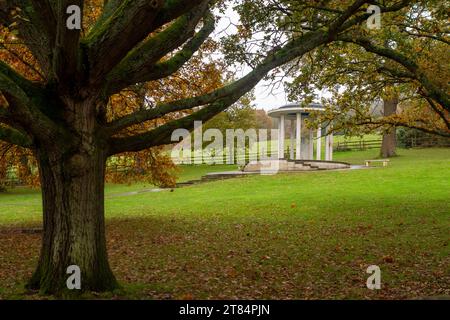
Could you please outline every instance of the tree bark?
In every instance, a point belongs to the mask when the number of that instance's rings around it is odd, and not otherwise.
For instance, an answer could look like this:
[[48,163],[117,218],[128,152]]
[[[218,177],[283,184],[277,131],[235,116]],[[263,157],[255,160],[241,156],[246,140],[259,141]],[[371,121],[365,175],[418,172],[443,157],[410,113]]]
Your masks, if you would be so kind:
[[[387,132],[383,134],[382,143],[380,154],[380,156],[384,158],[388,158],[396,155],[396,146],[397,142],[396,135],[396,128],[394,127]],[[396,113],[398,102],[398,97],[392,97],[388,98],[383,99],[384,116],[389,116]]]
[[[95,118],[87,113],[83,115],[77,115],[71,126],[78,132],[77,136],[81,137],[76,143],[68,142],[66,147],[56,146],[39,146],[35,151],[39,166],[43,203],[43,234],[41,252],[37,268],[28,284],[29,289],[39,289],[42,294],[63,294],[69,292],[65,282],[70,275],[65,272],[70,265],[77,265],[81,271],[81,291],[104,291],[113,290],[119,286],[109,266],[106,245],[104,213],[104,186],[106,155],[106,150],[98,143],[93,134],[95,125]],[[90,110],[85,104],[81,110]],[[78,292],[74,289],[71,293]]]

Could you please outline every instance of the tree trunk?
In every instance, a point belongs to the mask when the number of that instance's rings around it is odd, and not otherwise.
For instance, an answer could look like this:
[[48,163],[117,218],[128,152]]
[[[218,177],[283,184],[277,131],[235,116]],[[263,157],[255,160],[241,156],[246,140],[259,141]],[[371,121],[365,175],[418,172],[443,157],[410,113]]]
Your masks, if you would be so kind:
[[[396,155],[396,146],[397,142],[396,135],[396,128],[394,127],[387,132],[383,134],[382,143],[380,154],[381,157],[386,158],[391,157]],[[383,99],[384,116],[389,116],[396,113],[398,102],[398,97],[393,97],[391,98],[387,98]]]
[[[36,157],[38,161],[42,192],[43,204],[43,234],[41,252],[37,268],[27,286],[32,289],[39,289],[41,293],[50,294],[60,294],[69,292],[66,283],[67,279],[72,274],[67,274],[67,268],[71,265],[77,265],[81,271],[81,291],[106,291],[115,289],[118,285],[108,263],[105,232],[104,209],[104,184],[106,157],[104,149],[98,146],[89,128],[95,126],[95,121],[91,117],[83,116],[78,119],[76,127],[83,133],[75,145],[69,142],[67,148],[47,146],[36,148]],[[75,288],[71,293],[80,292]]]

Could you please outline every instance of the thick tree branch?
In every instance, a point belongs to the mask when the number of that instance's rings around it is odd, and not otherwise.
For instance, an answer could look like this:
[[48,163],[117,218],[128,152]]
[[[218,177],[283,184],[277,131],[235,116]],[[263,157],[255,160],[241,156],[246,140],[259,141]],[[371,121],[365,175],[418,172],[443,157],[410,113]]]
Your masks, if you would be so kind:
[[151,81],[167,77],[173,74],[179,70],[199,49],[209,36],[214,30],[215,21],[213,15],[209,15],[205,17],[204,24],[203,28],[196,34],[184,45],[180,51],[176,53],[173,57],[165,61],[160,62],[155,64],[150,72],[146,74],[141,74],[141,81]]
[[[189,116],[170,122],[148,132],[134,136],[121,138],[110,138],[111,154],[119,153],[127,151],[137,151],[160,144],[169,144],[172,131],[178,128],[192,129],[194,120],[208,120],[231,105],[252,88],[271,70],[286,63],[294,58],[299,57],[320,45],[336,40],[337,34],[345,29],[362,22],[360,17],[350,19],[366,1],[357,1],[342,13],[342,17],[337,19],[328,28],[309,32],[298,38],[292,40],[282,48],[274,51],[250,73],[241,79],[208,94],[163,105],[153,110],[148,110],[122,118],[111,124],[111,133],[126,127],[167,113],[189,109],[199,106],[207,106]],[[395,6],[397,10],[407,5],[408,1],[403,1]],[[393,7],[384,8],[385,11],[394,11]]]
[[[328,29],[328,31],[319,30],[309,32],[299,38],[292,40],[284,47],[274,52],[269,56],[249,74],[239,80],[205,95],[176,101],[158,106],[154,109],[148,110],[142,110],[112,122],[106,129],[109,135],[113,135],[121,130],[133,125],[160,117],[168,113],[190,109],[199,106],[209,105],[209,106],[189,116],[165,125],[160,129],[155,129],[149,133],[127,138],[112,138],[111,144],[114,146],[111,149],[113,153],[128,151],[137,151],[152,145],[155,137],[155,130],[160,133],[165,130],[170,130],[179,125],[186,125],[187,129],[193,126],[193,123],[189,123],[195,116],[202,120],[208,119],[232,104],[255,85],[271,70],[279,66],[284,64],[294,58],[300,56],[318,46],[332,41],[336,36],[336,31],[342,29],[340,25],[333,23]],[[344,23],[351,15],[350,11],[355,13],[364,1],[360,1],[355,4],[344,11],[345,19],[339,19],[340,23]],[[170,143],[167,133],[165,136],[165,143]],[[356,24],[361,21],[355,19],[352,23]]]
[[132,125],[162,117],[169,113],[180,111],[210,104],[220,99],[232,96],[238,96],[238,98],[249,90],[261,80],[269,71],[278,66],[283,64],[291,59],[308,51],[311,46],[317,46],[323,43],[327,42],[327,33],[323,31],[310,32],[310,33],[292,41],[284,47],[265,59],[262,63],[251,72],[244,77],[234,82],[204,95],[178,100],[156,106],[154,109],[145,110],[141,110],[111,122],[105,130],[111,135]]
[[[239,98],[241,93],[241,89],[248,85],[252,86],[259,82],[260,78],[254,83],[249,80],[255,77],[259,70],[266,63],[264,62],[251,73],[245,77],[231,84],[206,95],[183,100],[161,105],[152,110],[143,110],[117,120],[110,124],[108,128],[110,134],[113,134],[129,126],[163,116],[165,114],[192,108],[198,106],[210,104],[211,105],[199,112],[196,112],[193,116],[197,114],[203,114],[205,109],[211,110],[215,110],[214,106],[220,105],[224,109],[227,105],[226,101],[232,101],[231,104]],[[345,23],[347,28],[362,21],[358,19],[349,20],[347,19],[363,5],[365,1],[357,1],[345,11],[340,19],[338,19],[329,27],[328,38],[331,41],[335,35],[336,29],[341,31],[341,24]],[[294,44],[291,43],[284,48],[285,52],[289,51],[289,46]],[[402,1],[401,7],[405,6],[408,1]],[[385,10],[392,10],[392,8],[385,8]],[[136,138],[139,139],[144,137],[142,136]],[[185,118],[189,120],[191,116]],[[152,140],[149,136],[147,140]],[[312,32],[307,34],[309,37]],[[269,71],[260,71],[263,73]],[[280,65],[284,63],[280,61]],[[223,109],[219,109],[218,113]],[[287,61],[292,58],[291,56]]]
[[0,103],[0,123],[7,124],[9,123],[11,119],[10,118],[10,114],[7,109],[6,106],[7,105],[1,105]]
[[422,125],[418,122],[413,123],[413,122],[402,121],[401,119],[397,119],[392,117],[384,117],[376,120],[372,119],[357,122],[357,125],[370,125],[380,127],[387,125],[393,127],[405,127],[419,130],[423,132],[444,137],[450,137],[450,130],[445,130],[445,128],[442,129],[433,127],[428,125]]
[[6,127],[0,125],[0,140],[22,147],[26,148],[30,148],[32,145],[32,139],[26,135],[17,130],[12,128]]
[[[193,34],[196,25],[204,13],[200,8],[196,8],[196,17],[192,19],[192,13],[179,18],[172,26],[150,39],[134,51],[111,72],[107,77],[107,86],[105,89],[107,95],[118,92],[122,89],[130,85],[154,80],[169,76],[177,71],[189,60],[205,41],[214,30],[214,25],[215,21],[212,14],[207,14],[203,19],[203,27],[198,33]],[[163,57],[171,51],[177,48],[190,38],[192,37],[173,57],[163,62],[157,62]]]
[[376,70],[381,73],[384,73],[397,78],[403,78],[415,80],[415,78],[414,74],[411,73],[406,70],[402,70],[396,69],[390,67],[384,66],[381,67]]
[[50,0],[31,0],[33,10],[36,14],[36,20],[35,26],[38,27],[40,32],[44,32],[48,41],[48,44],[53,48],[56,38],[56,28],[57,24],[53,7]]
[[84,0],[61,0],[56,2],[54,12],[55,12],[56,26],[56,34],[55,45],[53,55],[53,69],[59,84],[63,90],[74,90],[73,85],[74,81],[81,81],[80,76],[81,64],[80,40],[81,30],[74,29],[74,30],[67,28],[67,22],[68,14],[66,13],[67,9],[70,5],[76,5],[83,9]]
[[101,29],[108,19],[112,18],[111,17],[114,13],[120,6],[122,4],[123,0],[104,0],[104,4],[102,13],[95,23],[93,27],[90,29],[89,33],[94,34],[98,32],[101,32]]
[[101,85],[104,78],[126,55],[150,34],[162,26],[179,17],[205,1],[206,0],[174,0],[170,1],[156,0],[125,0],[122,3],[100,27],[96,27],[89,34],[85,41],[87,47],[90,67],[91,71],[90,80],[91,85]]
[[365,4],[369,1],[366,0],[357,0],[343,12],[339,15],[337,19],[330,25],[330,29],[336,29],[341,27],[344,23],[347,20]]
[[[172,0],[168,1],[165,1],[164,5],[160,12],[154,21],[151,32],[152,32],[171,21],[179,17],[185,13],[190,11],[190,10],[204,2],[206,0]],[[213,0],[208,1],[212,2]]]
[[439,116],[444,122],[447,127],[448,130],[450,130],[450,121],[449,112],[441,109],[439,106],[434,103],[434,101],[427,96],[424,96],[430,106]]
[[446,92],[435,85],[426,75],[416,63],[403,54],[392,49],[374,44],[373,42],[366,38],[346,35],[341,35],[337,39],[359,45],[365,49],[365,50],[390,59],[398,63],[408,70],[421,85],[427,90],[428,96],[436,101],[444,107],[448,111],[450,111],[450,97]]
[[0,61],[0,75],[3,75],[12,81],[12,82],[23,90],[27,92],[28,91],[32,91],[35,87],[35,85],[30,81],[18,73],[8,65],[2,61]]
[[10,55],[16,59],[22,64],[29,70],[31,71],[42,80],[46,80],[46,76],[34,65],[28,61],[22,56],[20,52],[17,52],[11,49],[11,47],[8,47],[2,44],[0,44],[0,50],[4,50],[7,51]]
[[152,31],[154,20],[160,12],[163,5],[163,0],[124,0],[122,3],[106,21],[101,28],[97,28],[90,32],[84,42],[87,48],[89,60],[89,67],[91,71],[91,82],[96,83],[103,80],[103,77],[133,48],[147,36]]
[[[291,41],[284,47],[274,52],[252,71],[242,78],[230,84],[205,95],[187,99],[172,103],[167,104],[157,109],[160,114],[166,112],[172,112],[192,108],[196,106],[209,105],[186,117],[172,121],[157,128],[149,132],[137,136],[122,138],[112,138],[110,143],[112,154],[128,151],[136,151],[160,144],[166,144],[170,143],[170,137],[173,130],[179,128],[193,129],[193,120],[201,120],[205,121],[227,108],[235,102],[243,95],[250,90],[271,70],[286,63],[292,59],[298,57],[320,45],[330,41],[329,33],[322,30],[317,31],[311,32]],[[113,124],[113,127],[119,128],[124,126],[125,122],[132,123],[134,120],[133,115]],[[156,115],[149,112],[145,115],[139,113],[139,120],[144,116],[151,117]]]
[[[45,94],[35,94],[39,89],[35,87],[29,82],[16,73],[5,64],[0,63],[0,90],[9,105],[8,112],[9,112],[8,119],[18,124],[31,135],[43,141],[54,142],[64,139],[63,131],[58,127],[44,114],[34,105],[33,100],[29,98],[25,92],[32,92],[33,99],[39,100]],[[4,110],[2,115],[5,116]]]
[[[380,8],[381,13],[385,13],[398,11],[408,6],[412,1],[410,0],[402,0],[397,3],[395,3],[390,6],[385,6],[378,2],[374,1],[364,1],[367,3],[378,5]],[[356,15],[350,19],[349,18],[351,17],[347,17],[348,20],[341,24],[338,31],[342,31],[346,30],[352,26],[366,21],[371,15],[371,13],[365,13],[360,15]],[[356,6],[360,3],[356,3],[354,5]],[[355,13],[359,10],[354,10]]]
[[[9,127],[21,132],[25,135],[27,135],[26,132],[20,124],[15,121],[14,122],[13,116],[6,105],[0,104],[0,124],[3,124]],[[2,94],[2,100],[6,101]]]

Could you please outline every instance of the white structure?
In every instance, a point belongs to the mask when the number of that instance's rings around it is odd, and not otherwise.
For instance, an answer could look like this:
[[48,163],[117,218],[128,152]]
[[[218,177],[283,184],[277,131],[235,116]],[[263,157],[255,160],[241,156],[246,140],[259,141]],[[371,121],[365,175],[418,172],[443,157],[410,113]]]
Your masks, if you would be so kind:
[[[290,121],[290,125],[291,129],[290,134],[289,158],[294,160],[294,154],[296,160],[321,160],[321,147],[322,127],[317,128],[317,130],[307,129],[304,122],[310,115],[311,111],[325,111],[323,105],[312,103],[307,106],[302,106],[299,104],[289,104],[273,110],[269,111],[268,114],[270,117],[278,119],[278,123],[279,135],[278,139],[279,143],[278,158],[283,160],[285,157],[285,131],[286,121]],[[328,134],[329,129],[328,127],[324,129],[326,134],[325,143],[325,161],[332,161],[333,157],[333,137],[332,133]],[[314,148],[313,144],[314,140],[314,131],[316,131],[316,158],[314,159]]]

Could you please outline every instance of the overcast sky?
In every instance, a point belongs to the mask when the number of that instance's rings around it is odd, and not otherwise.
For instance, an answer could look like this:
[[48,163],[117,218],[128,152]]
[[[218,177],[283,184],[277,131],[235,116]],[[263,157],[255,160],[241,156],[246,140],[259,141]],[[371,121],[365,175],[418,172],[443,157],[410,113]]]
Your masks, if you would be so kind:
[[[287,103],[286,94],[282,86],[278,88],[268,87],[269,83],[262,81],[255,87],[255,104],[258,109],[265,109],[266,111],[272,109],[277,108]],[[236,25],[239,20],[239,15],[230,8],[226,11],[226,16],[222,17],[218,22],[215,35],[214,36],[217,40],[226,35],[232,34],[237,30],[230,22],[230,21]],[[244,72],[237,74],[242,76],[251,71],[251,68],[247,68],[242,71]],[[221,16],[218,12],[217,15]]]

